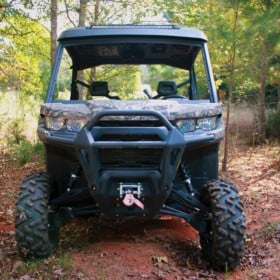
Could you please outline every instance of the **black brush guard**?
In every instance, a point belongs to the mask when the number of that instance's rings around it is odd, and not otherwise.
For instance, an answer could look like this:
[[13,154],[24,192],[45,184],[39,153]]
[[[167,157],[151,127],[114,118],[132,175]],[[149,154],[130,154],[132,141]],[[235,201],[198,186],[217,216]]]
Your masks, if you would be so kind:
[[[106,218],[110,218],[128,216],[138,216],[153,217],[159,214],[160,210],[171,191],[173,181],[180,163],[186,144],[183,136],[161,113],[154,111],[148,111],[106,110],[95,115],[91,121],[79,132],[74,142],[75,147],[89,187],[90,193],[100,208]],[[144,210],[135,204],[128,206],[123,203],[124,195],[131,194],[144,205]],[[133,124],[133,119],[138,119],[135,126]],[[139,119],[144,120],[139,127]],[[158,125],[150,125],[156,121]],[[110,154],[113,159],[110,161]],[[153,119],[153,122],[147,120]]]

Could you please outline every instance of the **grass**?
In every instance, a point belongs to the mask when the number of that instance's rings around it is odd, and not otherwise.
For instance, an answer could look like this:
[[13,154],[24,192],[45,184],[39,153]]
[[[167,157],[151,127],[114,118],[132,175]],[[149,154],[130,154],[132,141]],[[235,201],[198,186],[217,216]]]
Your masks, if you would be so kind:
[[10,154],[12,158],[18,162],[19,166],[23,166],[25,164],[29,162],[36,161],[42,162],[44,157],[44,148],[43,144],[39,143],[33,144],[28,141],[29,140],[24,139],[22,140],[21,140],[19,144],[16,144],[12,146]]
[[[2,92],[0,90],[0,146],[1,150],[5,150],[10,148],[15,143],[24,138],[32,144],[36,143],[37,139],[36,130],[38,121],[39,111],[40,106],[38,101],[33,101],[32,104],[29,104],[25,101],[20,99],[18,93],[14,91]],[[27,101],[30,102],[30,100]]]
[[0,148],[2,153],[8,156],[10,160],[20,166],[22,166],[27,163],[35,160],[41,162],[43,161],[44,153],[44,149],[43,145],[37,142],[36,130],[38,121],[39,111],[39,103],[34,101],[34,104],[27,104],[19,98],[16,92],[11,91],[6,93],[0,92]]
[[26,139],[24,138],[18,142],[11,145],[6,153],[10,159],[10,161],[14,163],[18,166],[22,166],[30,162],[37,162],[42,163],[44,162],[44,158],[45,152],[43,143],[39,143],[33,144]]
[[273,238],[273,236],[277,234],[279,225],[279,222],[267,222],[262,229],[262,234],[264,239],[269,239],[269,240]]
[[280,137],[280,111],[274,110],[270,110],[272,111],[268,111],[266,115],[266,131],[268,136],[277,138]]
[[68,279],[68,275],[69,277],[74,267],[71,255],[67,253],[57,256],[53,256],[47,259],[43,260],[38,260],[26,262],[19,262],[14,269],[13,273],[13,277],[21,277],[27,275],[31,277],[30,279],[41,277],[39,278],[44,279]]

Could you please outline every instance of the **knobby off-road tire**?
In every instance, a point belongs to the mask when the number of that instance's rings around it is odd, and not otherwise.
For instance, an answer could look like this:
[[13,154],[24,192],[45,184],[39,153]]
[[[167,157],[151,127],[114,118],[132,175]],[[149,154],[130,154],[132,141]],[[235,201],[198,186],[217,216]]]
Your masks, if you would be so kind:
[[244,251],[245,217],[242,203],[237,189],[231,182],[223,180],[213,180],[208,182],[204,188],[202,198],[203,202],[208,206],[212,217],[207,223],[207,227],[206,232],[200,232],[200,240],[203,256],[210,262],[214,269],[222,271],[227,271],[236,268],[240,263]]
[[26,177],[21,186],[18,199],[16,205],[16,213],[15,217],[16,231],[16,238],[18,251],[20,256],[25,259],[45,258],[53,254],[57,247],[58,243],[58,239],[59,229],[54,227],[49,221],[49,215],[50,211],[49,206],[49,201],[50,185],[47,177],[45,173],[35,173],[27,177]]

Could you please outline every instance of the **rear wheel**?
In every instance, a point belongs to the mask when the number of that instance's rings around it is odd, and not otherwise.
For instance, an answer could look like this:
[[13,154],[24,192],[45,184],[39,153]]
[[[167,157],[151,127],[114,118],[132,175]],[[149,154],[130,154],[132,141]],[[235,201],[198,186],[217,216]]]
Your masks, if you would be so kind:
[[223,180],[212,180],[207,183],[203,190],[202,200],[209,208],[209,212],[211,213],[210,218],[206,223],[206,228],[205,232],[200,232],[200,241],[203,255],[212,265],[216,269],[225,271],[233,269],[239,265],[243,255],[244,247],[245,223],[245,217],[242,203],[237,189],[231,182]]
[[52,254],[57,249],[59,230],[51,221],[51,214],[49,205],[50,185],[47,177],[45,173],[35,173],[25,178],[21,186],[19,196],[16,205],[16,213],[15,217],[16,231],[16,238],[19,255],[25,259],[36,258],[42,258],[47,257]]

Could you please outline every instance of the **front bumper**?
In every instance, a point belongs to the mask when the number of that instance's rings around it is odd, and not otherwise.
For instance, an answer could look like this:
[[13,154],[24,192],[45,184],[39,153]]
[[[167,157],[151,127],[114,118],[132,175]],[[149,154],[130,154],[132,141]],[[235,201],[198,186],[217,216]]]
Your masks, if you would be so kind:
[[[97,203],[105,217],[112,218],[126,216],[138,216],[153,217],[157,215],[170,194],[175,177],[183,155],[186,150],[218,142],[222,139],[224,130],[222,125],[210,132],[199,131],[189,134],[183,134],[160,113],[155,111],[124,111],[107,110],[98,114],[78,133],[71,133],[65,130],[51,131],[46,130],[43,125],[39,125],[38,132],[39,137],[46,145],[67,146],[74,151],[81,166],[88,185],[90,194]],[[156,126],[145,125],[140,127],[123,125],[117,120],[119,116],[145,116],[153,117],[160,124]],[[123,201],[125,194],[121,192],[121,185],[125,186],[126,193],[135,193],[135,186],[140,186],[141,192],[137,194],[137,198],[144,206],[143,210],[135,205],[128,206],[124,205]],[[102,125],[101,119],[110,117],[110,125]],[[116,118],[116,123],[112,124],[112,119]],[[128,186],[132,186],[129,190]]]

